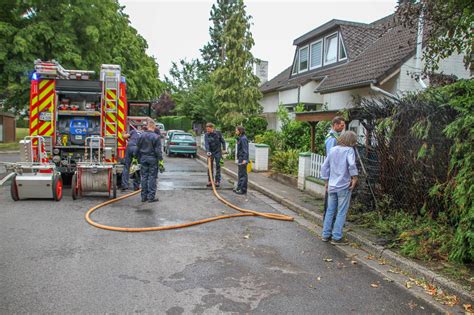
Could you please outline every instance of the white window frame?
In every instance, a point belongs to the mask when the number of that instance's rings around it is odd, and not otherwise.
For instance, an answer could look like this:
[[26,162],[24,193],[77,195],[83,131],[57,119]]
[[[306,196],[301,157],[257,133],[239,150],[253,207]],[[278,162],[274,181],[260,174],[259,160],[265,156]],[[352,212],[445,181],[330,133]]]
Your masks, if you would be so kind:
[[[338,38],[338,51],[337,58],[338,56],[338,61],[346,60],[347,58],[347,50],[345,48],[345,44],[343,43],[343,39],[341,34],[339,31]],[[344,58],[340,58],[341,44],[346,56]]]
[[[329,65],[338,62],[338,56],[339,50],[338,52],[339,44],[338,45],[339,37],[339,32],[335,32],[333,33],[328,35],[324,37],[323,54],[323,64],[325,65]],[[336,36],[336,57],[335,61],[330,62],[326,62],[326,52],[327,38],[334,36],[335,34]]]
[[[302,73],[303,72],[308,71],[309,67],[310,60],[310,56],[309,54],[310,50],[309,45],[305,45],[307,46],[300,47],[298,51],[298,73]],[[307,65],[306,69],[300,69],[301,61],[301,50],[305,49],[306,47],[307,49]]]
[[[309,64],[310,70],[311,70],[322,67],[323,65],[324,47],[323,39],[321,38],[313,42],[308,46],[310,46],[309,59]],[[311,67],[312,45],[316,44],[320,42],[321,44],[321,53],[320,64],[313,67]]]
[[293,75],[298,74],[299,62],[299,49],[297,49],[297,51],[295,55],[294,61],[294,65],[293,63],[291,73]]

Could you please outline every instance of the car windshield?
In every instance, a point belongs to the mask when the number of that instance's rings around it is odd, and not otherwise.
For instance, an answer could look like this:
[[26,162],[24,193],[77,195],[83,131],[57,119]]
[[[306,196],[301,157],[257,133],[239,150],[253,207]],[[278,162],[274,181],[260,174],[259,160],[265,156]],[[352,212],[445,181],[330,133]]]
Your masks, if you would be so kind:
[[193,135],[187,134],[174,134],[172,138],[172,140],[181,140],[192,141],[195,139],[191,136]]

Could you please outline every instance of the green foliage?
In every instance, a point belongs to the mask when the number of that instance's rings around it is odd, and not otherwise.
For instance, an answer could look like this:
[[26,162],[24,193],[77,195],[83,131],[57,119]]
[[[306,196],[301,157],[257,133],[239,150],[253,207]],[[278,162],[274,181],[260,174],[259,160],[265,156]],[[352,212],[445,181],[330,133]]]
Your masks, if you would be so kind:
[[472,30],[474,23],[474,2],[470,0],[429,0],[413,1],[399,0],[400,5],[397,10],[397,15],[404,25],[416,30],[421,13],[423,17],[423,31],[427,38],[424,50],[425,72],[428,73],[438,69],[438,64],[440,60],[456,53],[465,55],[465,63],[467,67],[471,61],[474,47],[474,33]]
[[[280,120],[282,121],[281,134],[283,141],[283,149],[295,149],[301,151],[308,151],[310,148],[310,126],[306,123],[294,120],[290,118],[288,111],[285,107],[280,105],[277,114]],[[296,106],[295,112],[302,111],[302,107]]]
[[226,138],[225,140],[228,144],[228,154],[226,157],[227,160],[235,160],[236,148],[237,139],[234,137],[231,138]]
[[232,14],[235,1],[233,0],[217,0],[217,3],[212,5],[210,16],[210,21],[212,21],[212,26],[210,27],[209,32],[211,38],[209,42],[200,50],[204,64],[207,70],[211,72],[215,71],[216,69],[224,64],[226,51],[224,37],[225,24]]
[[442,98],[447,102],[449,106],[458,112],[456,119],[448,125],[443,131],[446,136],[454,141],[450,151],[449,174],[449,178],[447,182],[441,185],[436,185],[431,192],[432,196],[436,196],[440,193],[443,195],[444,203],[450,214],[450,224],[456,227],[455,231],[453,251],[450,254],[450,260],[462,262],[470,262],[474,261],[474,204],[473,200],[474,192],[474,153],[473,149],[474,145],[474,80],[462,81],[439,89],[437,97]]
[[269,146],[270,150],[269,154],[272,155],[274,153],[283,149],[283,139],[281,133],[274,130],[269,130],[267,131],[266,131],[262,134],[256,135],[255,138],[254,142],[256,143],[265,144]]
[[176,110],[179,115],[188,116],[196,123],[216,122],[215,114],[217,109],[217,103],[215,97],[214,86],[210,81],[209,77],[204,65],[198,60],[194,59],[190,63],[185,60],[181,60],[178,64],[173,62],[169,75],[165,77],[165,81],[172,93],[172,97],[176,104]]
[[259,79],[253,73],[253,67],[255,60],[251,52],[254,42],[250,29],[250,19],[245,10],[245,6],[242,0],[236,0],[231,14],[225,24],[223,36],[223,41],[225,49],[225,56],[224,63],[213,72],[211,76],[212,81],[215,87],[215,93],[218,103],[216,115],[221,123],[224,131],[232,130],[236,126],[244,122],[247,117],[252,116],[261,112],[261,106],[258,102],[262,95],[259,89]]
[[271,160],[272,166],[272,170],[280,173],[292,175],[297,175],[298,171],[299,151],[294,149],[290,149],[286,151],[278,151],[273,153]]
[[[420,94],[407,96],[399,100],[363,101],[366,125],[373,128],[377,146],[372,149],[378,157],[378,168],[376,188],[377,199],[385,201],[378,207],[380,212],[375,227],[384,234],[388,234],[384,226],[392,228],[393,235],[397,240],[396,246],[406,255],[426,259],[447,259],[459,263],[469,263],[474,261],[474,206],[473,202],[474,188],[474,153],[472,149],[474,142],[474,80],[462,80],[453,84],[438,88],[432,88]],[[404,225],[403,215],[413,221]]]
[[55,59],[67,69],[85,69],[99,71],[101,64],[121,64],[123,75],[127,76],[128,93],[129,99],[151,99],[158,98],[162,87],[158,77],[158,67],[155,59],[146,54],[147,43],[130,24],[128,17],[118,2],[114,0],[43,1],[29,0],[27,1],[1,1],[0,9],[0,98],[7,109],[12,108],[17,112],[23,109],[29,102],[29,75],[33,70],[33,62],[37,59],[48,60]]
[[164,124],[166,130],[182,130],[184,131],[192,129],[192,121],[188,117],[182,116],[164,116],[159,118],[159,122]]
[[251,140],[254,140],[256,135],[260,134],[265,132],[266,129],[268,124],[265,118],[264,118],[260,116],[251,116],[242,124],[245,128],[247,138]]

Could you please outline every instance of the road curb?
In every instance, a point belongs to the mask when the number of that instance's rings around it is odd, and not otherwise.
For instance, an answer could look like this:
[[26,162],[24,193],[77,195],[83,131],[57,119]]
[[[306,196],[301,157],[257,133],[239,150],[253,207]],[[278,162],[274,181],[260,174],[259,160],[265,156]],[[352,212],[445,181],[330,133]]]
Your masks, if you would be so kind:
[[0,155],[3,154],[18,154],[21,152],[19,151],[0,151]]
[[[462,300],[471,303],[474,301],[471,294],[456,283],[420,265],[415,262],[403,257],[392,251],[381,246],[375,244],[361,235],[352,231],[347,231],[346,236],[351,242],[355,242],[361,245],[363,249],[379,259],[383,259],[395,266],[417,277],[423,278],[428,282],[436,285],[446,291],[456,295]],[[308,209],[293,202],[285,198],[254,182],[249,179],[248,186],[257,191],[278,202],[293,211],[304,217],[313,221],[320,226],[322,226],[323,220],[322,215],[313,212]],[[238,177],[237,173],[223,166],[222,171],[235,179]],[[205,162],[207,161],[207,158],[197,154],[198,158]]]

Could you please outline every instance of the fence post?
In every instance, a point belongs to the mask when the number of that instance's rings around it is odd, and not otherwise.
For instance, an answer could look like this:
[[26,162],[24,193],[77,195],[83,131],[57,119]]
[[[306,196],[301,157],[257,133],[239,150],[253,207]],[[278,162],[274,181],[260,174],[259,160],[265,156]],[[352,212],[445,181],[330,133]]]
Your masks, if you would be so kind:
[[269,148],[269,146],[265,144],[254,144],[255,148],[255,154],[253,168],[256,171],[268,171]]
[[304,190],[305,186],[305,180],[308,175],[309,177],[311,166],[311,153],[309,152],[303,152],[299,154],[298,169],[298,189]]

